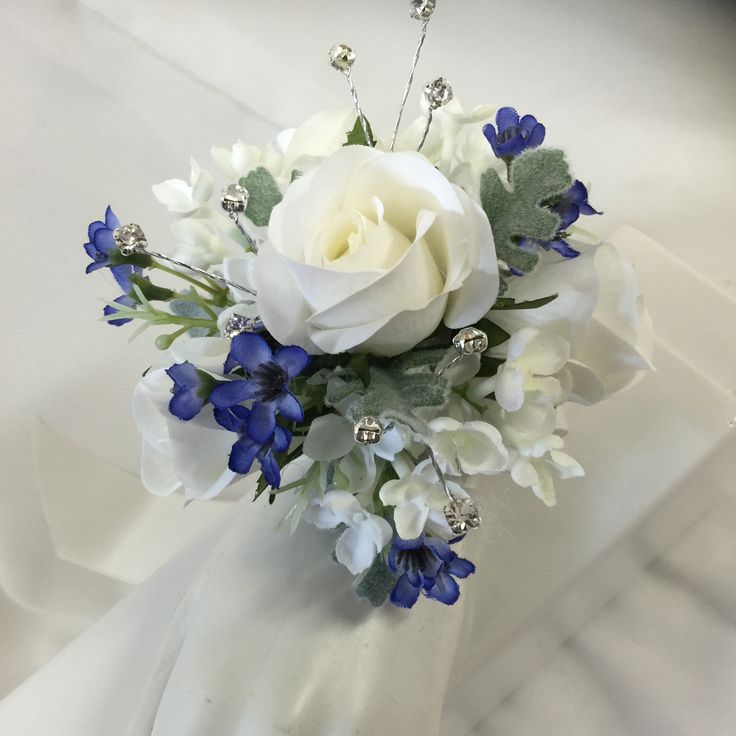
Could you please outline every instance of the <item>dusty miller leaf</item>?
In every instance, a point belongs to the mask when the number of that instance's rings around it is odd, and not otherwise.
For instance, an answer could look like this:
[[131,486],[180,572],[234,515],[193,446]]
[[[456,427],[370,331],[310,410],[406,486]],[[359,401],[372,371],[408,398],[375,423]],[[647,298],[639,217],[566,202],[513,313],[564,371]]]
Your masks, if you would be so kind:
[[530,272],[540,259],[537,250],[519,248],[518,241],[523,238],[544,242],[554,239],[560,224],[560,217],[544,207],[540,203],[562,195],[573,183],[562,151],[547,149],[534,149],[526,151],[513,161],[510,170],[511,191],[505,187],[498,174],[493,170],[486,171],[481,178],[481,203],[492,227],[498,257],[510,267],[523,272]]
[[378,554],[371,565],[362,575],[358,577],[353,585],[353,590],[358,597],[367,600],[373,607],[379,607],[384,604],[396,583],[397,577],[390,569],[384,560],[383,555]]
[[269,171],[262,167],[258,167],[245,177],[241,178],[239,182],[249,193],[248,203],[245,212],[246,217],[258,227],[268,225],[273,208],[282,200],[282,194],[275,180]]

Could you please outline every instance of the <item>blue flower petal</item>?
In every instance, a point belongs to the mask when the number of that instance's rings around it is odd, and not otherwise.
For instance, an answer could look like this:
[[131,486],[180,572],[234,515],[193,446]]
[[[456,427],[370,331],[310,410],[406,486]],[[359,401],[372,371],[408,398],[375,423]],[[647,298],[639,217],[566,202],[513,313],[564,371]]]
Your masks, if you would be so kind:
[[175,364],[166,370],[167,375],[171,378],[177,388],[194,389],[199,388],[201,382],[199,375],[195,366],[189,362],[183,362],[185,363]]
[[93,262],[88,264],[85,270],[85,273],[88,274],[106,266],[106,262]]
[[113,211],[110,205],[106,208],[105,219],[105,223],[106,227],[113,230],[120,227],[120,221]]
[[242,434],[246,432],[248,419],[250,415],[250,409],[239,404],[229,408],[218,408],[214,409],[214,417],[218,424],[227,430],[235,433]]
[[581,204],[587,201],[588,197],[587,187],[580,181],[576,180],[565,194],[565,198],[576,204]]
[[580,252],[573,248],[564,240],[557,239],[547,244],[548,248],[556,252],[565,258],[575,258],[579,256]]
[[270,441],[273,436],[276,425],[274,408],[269,404],[258,402],[254,402],[248,424],[248,434],[253,440],[262,444]]
[[228,466],[233,472],[244,475],[250,472],[253,463],[261,446],[245,435],[235,442],[231,450]]
[[295,346],[286,346],[278,349],[273,356],[273,361],[279,365],[286,373],[289,381],[301,374],[307,366],[309,362],[309,355],[301,347]]
[[393,540],[393,546],[400,550],[412,550],[421,548],[425,543],[424,537],[421,536],[415,539],[409,540],[405,540],[397,536]]
[[264,477],[269,485],[274,489],[279,489],[281,478],[281,470],[275,459],[270,452],[266,454],[258,456],[260,466]]
[[496,123],[500,133],[510,127],[519,125],[520,121],[519,115],[515,109],[511,107],[503,107],[498,110],[496,117]]
[[564,211],[560,214],[561,220],[559,228],[560,231],[565,230],[571,225],[578,220],[580,212],[579,208],[575,203],[570,203]]
[[106,227],[105,223],[100,221],[94,221],[89,224],[88,229],[88,241],[93,242],[94,235],[97,230],[102,229]]
[[602,215],[602,212],[598,211],[587,202],[585,202],[578,205],[581,214],[587,216],[598,215]]
[[[126,295],[124,295],[114,300],[114,302],[125,306],[132,307],[136,305],[135,301]],[[110,325],[118,327],[133,321],[129,318],[119,318],[121,319],[109,320],[106,322]],[[109,316],[118,312],[119,311],[108,305],[103,308],[103,313],[105,316]]]
[[447,542],[438,538],[430,538],[425,540],[425,546],[432,550],[432,551],[442,563],[449,563],[454,557],[455,553],[450,548]]
[[132,284],[130,278],[135,271],[134,267],[128,263],[110,267],[112,275],[120,288],[124,293],[129,295],[133,290]]
[[171,414],[182,420],[186,421],[190,420],[199,413],[204,405],[204,400],[195,393],[197,392],[187,389],[183,389],[175,392],[169,403],[169,410]]
[[292,437],[289,431],[277,425],[274,432],[273,450],[277,452],[285,452],[289,447]]
[[249,373],[255,371],[262,363],[269,362],[273,356],[272,352],[265,339],[259,335],[251,333],[241,333],[232,339],[230,351],[230,356]]
[[430,589],[425,591],[427,596],[447,605],[452,605],[459,599],[460,591],[457,581],[449,574],[443,571],[435,579],[434,584]]
[[94,260],[92,261],[98,261],[102,260],[106,257],[98,251],[92,243],[86,243],[83,247],[88,256]]
[[90,239],[96,248],[103,253],[108,254],[116,247],[112,231],[107,228],[100,228],[94,232],[93,237]]
[[235,380],[220,384],[213,389],[210,397],[210,401],[215,408],[229,408],[249,399],[253,398],[257,391],[257,387],[251,380]]
[[498,141],[497,134],[495,126],[489,123],[483,127],[483,133],[486,138],[490,144],[494,153],[494,154],[499,159],[501,155],[498,148]]
[[390,600],[393,605],[403,608],[412,608],[418,600],[420,588],[413,586],[409,580],[407,574],[403,574],[398,580],[390,594]]
[[527,114],[522,117],[519,122],[519,126],[524,133],[525,133],[527,138],[531,135],[538,123],[537,119],[531,114]]
[[544,125],[539,122],[533,129],[529,135],[526,145],[529,148],[536,148],[542,144],[546,135],[546,129]]
[[304,419],[304,412],[301,405],[294,395],[286,391],[273,402],[274,407],[288,420],[301,423]]
[[474,564],[466,559],[457,557],[444,568],[448,573],[458,578],[466,578],[471,574],[476,573],[476,568]]

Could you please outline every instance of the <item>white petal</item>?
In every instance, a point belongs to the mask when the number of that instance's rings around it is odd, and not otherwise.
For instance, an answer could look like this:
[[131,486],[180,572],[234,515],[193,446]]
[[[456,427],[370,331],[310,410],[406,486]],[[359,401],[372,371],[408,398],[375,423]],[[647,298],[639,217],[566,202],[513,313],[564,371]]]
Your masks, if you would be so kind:
[[497,403],[505,410],[511,412],[516,412],[521,408],[524,402],[524,374],[519,368],[511,368],[504,364],[499,370],[496,377],[495,390],[495,395]]
[[353,426],[351,422],[338,414],[328,414],[315,419],[311,425],[303,446],[304,454],[316,461],[327,461],[339,459],[351,452],[355,445],[353,434]]
[[335,549],[336,559],[348,568],[353,575],[359,574],[369,568],[377,554],[388,542],[392,535],[391,528],[387,521],[379,517],[367,515],[362,521],[346,530],[337,541]]
[[409,501],[403,502],[396,507],[394,511],[394,521],[398,535],[403,539],[416,539],[423,533],[425,525],[429,512],[429,507],[420,499],[416,498]]

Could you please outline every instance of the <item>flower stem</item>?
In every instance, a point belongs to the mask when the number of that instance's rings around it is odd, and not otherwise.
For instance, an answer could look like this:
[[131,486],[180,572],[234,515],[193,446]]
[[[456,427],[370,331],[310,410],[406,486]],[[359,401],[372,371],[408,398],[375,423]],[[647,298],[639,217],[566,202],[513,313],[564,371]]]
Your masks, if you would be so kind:
[[151,266],[152,268],[156,268],[186,281],[218,297],[221,291],[219,288],[208,285],[195,278],[182,273],[181,272],[163,265],[154,261]]

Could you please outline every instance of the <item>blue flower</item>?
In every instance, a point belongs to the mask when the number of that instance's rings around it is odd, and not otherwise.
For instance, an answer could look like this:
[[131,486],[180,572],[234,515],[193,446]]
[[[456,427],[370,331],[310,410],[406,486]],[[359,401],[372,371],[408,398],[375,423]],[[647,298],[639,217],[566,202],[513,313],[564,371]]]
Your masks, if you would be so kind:
[[292,437],[289,431],[276,424],[270,437],[263,441],[254,439],[249,432],[251,427],[253,412],[240,404],[227,409],[217,408],[214,413],[218,423],[226,429],[241,435],[232,448],[229,459],[229,468],[234,472],[240,474],[247,474],[250,470],[254,461],[258,460],[262,473],[269,486],[276,489],[280,486],[281,478],[281,470],[273,452],[286,452],[291,442]]
[[483,133],[490,144],[496,157],[508,162],[520,154],[525,150],[538,147],[544,141],[546,129],[533,115],[526,115],[520,118],[516,110],[510,107],[505,107],[498,110],[496,117],[496,125],[498,130],[490,123],[484,126]]
[[598,215],[602,214],[589,205],[587,188],[577,179],[566,192],[553,203],[548,203],[549,209],[560,217],[560,225],[556,237],[550,241],[544,242],[524,238],[519,242],[518,247],[526,249],[532,249],[536,246],[556,252],[563,257],[568,259],[578,257],[581,253],[571,246],[565,239],[566,235],[565,231],[583,215]]
[[[125,264],[110,267],[110,271],[124,294],[113,301],[127,307],[135,308],[139,302],[132,297],[133,291],[131,276],[134,274],[140,275],[142,271],[139,267],[131,265]],[[121,319],[108,320],[108,324],[115,326],[121,326],[133,320],[129,318],[119,318]],[[106,305],[102,313],[107,316],[117,313],[116,309],[109,305]]]
[[[109,267],[111,273],[124,294],[113,301],[117,303],[129,307],[135,307],[137,302],[131,295],[133,291],[130,279],[133,274],[142,274],[142,269],[138,266],[131,264],[120,264],[112,265],[112,256],[118,251],[114,238],[113,231],[120,226],[120,221],[109,205],[105,213],[105,221],[93,221],[88,227],[88,242],[83,246],[86,253],[93,259],[86,269],[86,273],[91,273],[104,267]],[[108,320],[108,324],[115,326],[120,326],[132,320],[125,318]],[[118,312],[113,306],[106,306],[103,311],[105,316],[109,316]]]
[[593,208],[588,201],[588,192],[586,187],[577,179],[568,190],[550,209],[561,217],[560,231],[564,231],[579,219],[579,215],[598,215],[603,214]]
[[458,600],[460,593],[459,586],[455,578],[465,578],[476,571],[472,562],[462,558],[452,551],[448,543],[438,538],[426,538],[422,536],[413,540],[403,540],[395,536],[388,557],[388,566],[394,572],[402,572],[390,595],[391,602],[398,607],[411,608],[417,601],[421,591],[426,596],[448,605],[452,605]]
[[289,383],[305,369],[309,361],[309,356],[302,348],[295,346],[280,347],[274,353],[262,336],[250,333],[243,333],[233,338],[230,351],[225,366],[225,371],[230,373],[238,364],[245,370],[247,378],[230,381],[217,385],[209,398],[215,408],[228,409],[248,400],[253,400],[248,423],[248,434],[256,442],[267,442],[273,437],[276,426],[276,412],[291,421],[300,422],[304,420],[304,412],[298,400],[289,390]]
[[209,398],[215,379],[205,372],[198,369],[188,361],[180,364],[175,364],[166,370],[167,375],[171,378],[174,384],[173,391],[173,396],[169,403],[169,409],[170,413],[180,419],[187,421],[191,419],[199,413]]
[[120,221],[108,204],[105,214],[105,221],[93,221],[88,227],[88,241],[83,247],[92,260],[86,269],[87,274],[109,265],[110,256],[117,248],[112,231],[120,227]]

